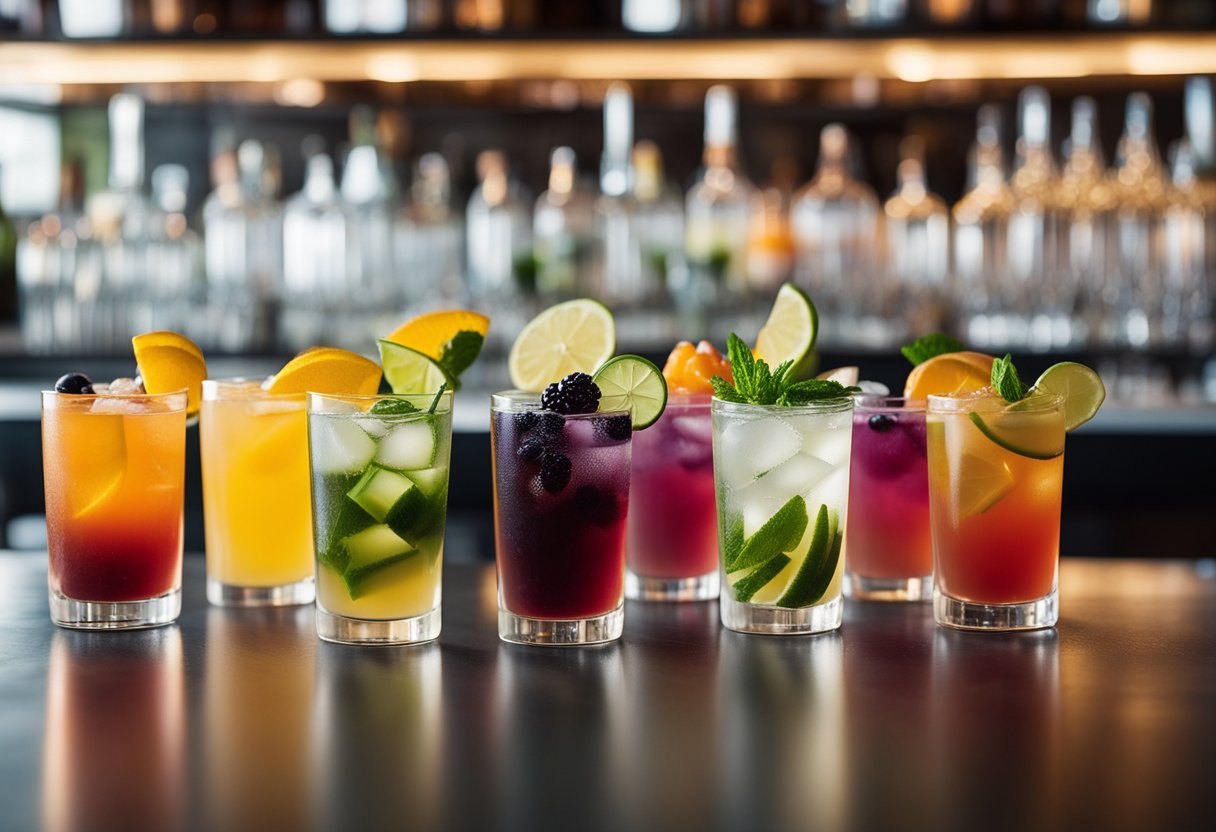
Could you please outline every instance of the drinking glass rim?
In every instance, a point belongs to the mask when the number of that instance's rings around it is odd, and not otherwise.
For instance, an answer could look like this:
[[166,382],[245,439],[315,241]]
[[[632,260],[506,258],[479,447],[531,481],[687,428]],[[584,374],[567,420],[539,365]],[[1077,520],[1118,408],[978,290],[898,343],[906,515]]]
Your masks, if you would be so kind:
[[235,388],[247,389],[252,395],[244,398],[254,399],[271,398],[286,400],[298,399],[303,402],[307,393],[277,393],[267,390],[261,386],[267,379],[274,378],[273,374],[262,377],[241,377],[237,376],[202,380],[202,400],[207,401],[213,401],[220,400],[227,397],[218,394],[223,391]]
[[1065,400],[1061,394],[1037,393],[1015,402],[1010,402],[998,395],[978,397],[972,396],[954,396],[928,395],[926,412],[939,414],[1001,411],[1016,407],[1016,412],[1029,413],[1042,413],[1062,408]]
[[739,414],[759,413],[774,414],[841,413],[851,411],[855,405],[852,395],[844,395],[827,399],[822,399],[798,405],[762,405],[747,403],[729,402],[716,396],[712,398],[712,411],[716,412]]
[[[491,394],[491,412],[557,412],[544,410],[540,404],[540,394],[516,389],[510,389]],[[576,414],[557,414],[567,419],[611,417],[623,415],[629,416],[631,412],[624,410],[615,411],[594,411],[590,413]]]
[[[114,393],[105,390],[92,393],[70,393],[53,390],[40,390],[43,400],[63,398],[85,400],[93,400],[103,398],[125,400],[152,400],[157,401],[176,396],[188,397],[189,391],[187,387],[172,391],[159,393],[136,392],[126,393]],[[108,385],[109,381],[101,384]],[[183,409],[187,406],[183,402]]]
[[[454,398],[454,391],[446,388],[441,394],[433,393],[416,393],[398,394],[394,393],[372,394],[335,394],[312,392],[306,392],[310,412],[313,412],[313,400],[322,400],[346,402],[353,404],[373,403],[383,400],[399,400],[406,401],[412,404],[423,404],[429,408],[430,404],[438,398],[447,405],[447,410],[451,410],[451,406]],[[326,411],[319,411],[324,415]]]
[[928,404],[926,399],[908,397],[900,395],[873,393],[859,393],[853,395],[855,411],[864,411],[874,413],[923,413],[927,410]]

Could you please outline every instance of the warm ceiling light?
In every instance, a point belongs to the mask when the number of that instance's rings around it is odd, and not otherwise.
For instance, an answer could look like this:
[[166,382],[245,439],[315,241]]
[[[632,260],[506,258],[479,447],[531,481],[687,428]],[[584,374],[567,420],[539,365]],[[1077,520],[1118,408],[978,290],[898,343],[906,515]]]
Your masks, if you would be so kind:
[[274,94],[275,100],[279,105],[309,108],[318,106],[324,100],[325,92],[324,84],[314,79],[298,78],[285,81],[279,85]]

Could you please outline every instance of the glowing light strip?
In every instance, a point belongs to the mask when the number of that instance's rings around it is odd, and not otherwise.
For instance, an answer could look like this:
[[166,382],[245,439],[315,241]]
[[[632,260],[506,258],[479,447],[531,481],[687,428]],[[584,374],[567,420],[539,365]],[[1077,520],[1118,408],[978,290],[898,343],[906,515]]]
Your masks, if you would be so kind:
[[106,44],[12,43],[0,45],[0,85],[282,81],[304,78],[326,81],[491,81],[528,78],[583,80],[749,80],[811,78],[850,78],[860,74],[916,82],[940,79],[1014,79],[1067,78],[1100,75],[1179,75],[1216,73],[1216,34],[1145,35],[1098,34],[1082,36],[940,39],[899,38],[882,40],[750,40],[638,42],[589,41],[402,42],[360,41],[223,43],[211,42]]

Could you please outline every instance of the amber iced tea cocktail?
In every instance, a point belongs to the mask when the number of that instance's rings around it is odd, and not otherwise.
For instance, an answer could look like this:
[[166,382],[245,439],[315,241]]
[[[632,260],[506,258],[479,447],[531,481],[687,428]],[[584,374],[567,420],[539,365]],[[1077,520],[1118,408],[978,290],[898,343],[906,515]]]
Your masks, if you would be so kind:
[[184,474],[187,395],[184,391],[156,395],[141,393],[112,394],[100,383],[95,394],[42,392],[42,432],[49,556],[49,593],[52,620],[63,626],[90,629],[113,629],[153,626],[174,621],[180,610]]

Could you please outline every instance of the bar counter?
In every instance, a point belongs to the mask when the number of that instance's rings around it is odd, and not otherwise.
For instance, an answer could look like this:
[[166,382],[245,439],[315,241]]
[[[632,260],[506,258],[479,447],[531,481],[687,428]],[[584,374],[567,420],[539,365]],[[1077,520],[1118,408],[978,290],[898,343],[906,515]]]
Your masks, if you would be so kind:
[[848,604],[839,633],[783,638],[739,635],[719,627],[717,604],[627,604],[625,636],[614,646],[529,649],[497,640],[494,567],[453,564],[445,571],[443,632],[436,643],[409,647],[350,648],[317,641],[310,607],[247,611],[207,607],[202,557],[186,557],[183,614],[171,627],[122,633],[75,632],[54,628],[47,614],[45,553],[4,552],[0,557],[0,823],[4,830],[286,830],[373,829],[638,830],[1035,829],[1171,830],[1216,828],[1216,562],[1063,560],[1060,625],[1052,631],[996,635],[936,628],[928,605]]

